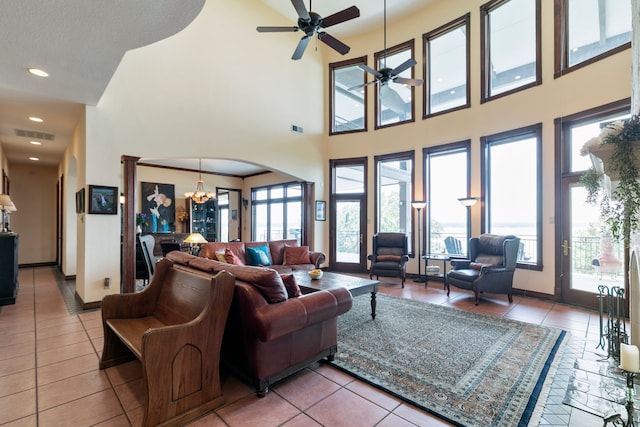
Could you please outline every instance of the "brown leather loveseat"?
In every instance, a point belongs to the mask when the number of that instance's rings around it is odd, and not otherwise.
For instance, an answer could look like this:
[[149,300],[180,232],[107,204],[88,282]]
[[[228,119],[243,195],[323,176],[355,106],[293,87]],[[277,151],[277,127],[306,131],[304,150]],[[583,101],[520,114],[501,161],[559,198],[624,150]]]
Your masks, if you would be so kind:
[[258,396],[263,397],[273,383],[325,357],[332,360],[337,350],[337,317],[351,309],[353,296],[344,288],[301,294],[290,273],[282,275],[269,267],[239,266],[175,251],[166,255],[173,262],[207,274],[213,274],[225,270],[236,276],[235,290],[224,334],[221,358],[223,368],[254,385]]

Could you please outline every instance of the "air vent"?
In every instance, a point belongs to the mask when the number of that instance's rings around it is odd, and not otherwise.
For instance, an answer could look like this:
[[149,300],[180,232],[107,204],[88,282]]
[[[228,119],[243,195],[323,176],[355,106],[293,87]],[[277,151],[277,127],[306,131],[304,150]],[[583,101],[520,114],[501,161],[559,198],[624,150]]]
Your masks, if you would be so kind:
[[55,140],[55,135],[47,133],[35,131],[25,130],[19,129],[15,129],[16,136],[24,137],[32,139],[37,139],[51,141]]

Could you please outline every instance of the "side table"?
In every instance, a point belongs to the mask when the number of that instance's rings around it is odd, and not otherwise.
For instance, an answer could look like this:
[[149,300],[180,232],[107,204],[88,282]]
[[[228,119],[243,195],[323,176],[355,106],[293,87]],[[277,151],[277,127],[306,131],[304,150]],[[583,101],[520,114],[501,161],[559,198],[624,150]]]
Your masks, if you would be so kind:
[[447,290],[446,289],[447,281],[446,275],[447,269],[447,262],[457,259],[465,259],[464,255],[460,254],[427,254],[421,257],[424,261],[425,267],[425,273],[426,273],[428,264],[430,260],[439,261],[443,262],[442,271],[437,274],[426,274],[425,286],[426,288],[429,278],[443,278],[443,289]]

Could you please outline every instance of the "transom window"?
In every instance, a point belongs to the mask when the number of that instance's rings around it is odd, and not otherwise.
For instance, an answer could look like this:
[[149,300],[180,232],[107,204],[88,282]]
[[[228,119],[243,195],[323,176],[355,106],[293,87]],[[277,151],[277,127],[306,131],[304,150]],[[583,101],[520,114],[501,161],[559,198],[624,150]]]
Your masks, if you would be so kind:
[[625,49],[630,48],[632,30],[631,25],[631,2],[627,0],[555,0],[555,9],[560,12],[555,16],[556,23],[555,46],[555,73],[556,77],[572,70],[604,58]]
[[426,70],[424,74],[428,77],[425,86],[425,94],[424,99],[425,103],[424,112],[425,117],[436,114],[470,106],[469,78],[470,74],[469,57],[470,38],[469,29],[470,14],[449,23],[423,36],[424,57],[428,59],[425,63]]
[[[375,104],[376,116],[376,129],[387,126],[414,121],[414,87],[396,83],[390,80],[388,83],[382,86],[376,84],[376,100]],[[412,40],[383,51],[378,52],[374,55],[376,67],[378,71],[384,68],[388,68],[393,69],[406,61],[414,57],[414,41]],[[402,72],[398,76],[406,78],[413,78],[415,66]]]
[[481,41],[482,71],[482,97],[481,102],[485,102],[495,97],[500,96],[541,84],[540,49],[540,0],[495,0],[481,6]]
[[329,64],[330,74],[330,113],[331,121],[330,134],[362,131],[366,131],[367,126],[366,103],[367,98],[366,93],[366,88],[354,90],[348,90],[365,83],[365,72],[357,66],[361,64],[366,64],[366,56],[360,58]]
[[296,239],[302,245],[301,238],[303,230],[303,186],[300,182],[275,185],[255,188],[251,189],[252,195],[252,241],[266,241],[284,239]]
[[377,221],[376,228],[378,232],[402,232],[411,235],[411,215],[412,211],[411,202],[413,198],[413,183],[414,173],[413,169],[414,151],[394,154],[375,157],[376,173],[376,215]]
[[481,138],[483,149],[482,167],[484,196],[484,232],[505,235],[515,235],[521,238],[521,247],[518,254],[518,266],[534,269],[542,269],[542,239],[541,174],[541,140],[542,124],[527,127]]

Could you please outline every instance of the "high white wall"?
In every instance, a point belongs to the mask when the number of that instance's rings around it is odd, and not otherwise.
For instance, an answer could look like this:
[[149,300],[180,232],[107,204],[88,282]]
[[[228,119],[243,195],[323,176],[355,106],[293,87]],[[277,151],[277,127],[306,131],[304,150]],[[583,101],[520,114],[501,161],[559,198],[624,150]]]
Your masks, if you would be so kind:
[[[480,3],[466,0],[441,1],[398,22],[389,23],[387,29],[387,47],[415,38],[415,77],[424,78],[422,68],[423,60],[422,35],[466,14],[471,13],[471,108],[422,120],[422,87],[415,91],[416,121],[412,123],[374,131],[374,90],[369,88],[369,132],[328,137],[329,158],[337,159],[369,155],[369,191],[375,191],[373,155],[415,150],[416,195],[422,195],[422,148],[471,138],[471,195],[480,195],[480,137],[538,123],[543,123],[542,181],[543,272],[517,270],[513,287],[553,295],[556,272],[554,267],[556,252],[554,245],[555,222],[554,159],[554,119],[625,98],[630,96],[631,54],[628,50],[554,80],[554,20],[553,1],[542,1],[542,85],[480,105]],[[383,37],[381,27],[378,31],[344,40],[352,47],[348,57],[368,56],[368,65],[374,66],[373,53],[383,49]],[[480,233],[480,203],[472,208],[472,236]],[[374,232],[374,198],[370,198],[368,213],[368,235]],[[339,55],[329,52],[328,62],[336,62],[345,59]],[[410,261],[408,271],[417,273],[416,259]],[[446,185],[447,177],[443,176],[435,185]]]

